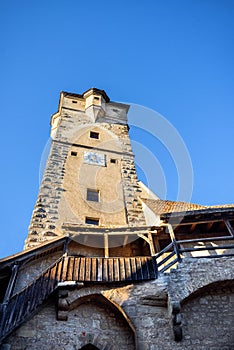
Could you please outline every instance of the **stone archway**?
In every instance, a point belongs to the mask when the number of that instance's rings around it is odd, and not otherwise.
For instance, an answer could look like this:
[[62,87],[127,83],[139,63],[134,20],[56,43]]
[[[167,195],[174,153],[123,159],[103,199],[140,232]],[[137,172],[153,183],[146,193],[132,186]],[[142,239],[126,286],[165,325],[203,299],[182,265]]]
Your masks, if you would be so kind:
[[[182,324],[184,339],[188,336],[193,346],[193,350],[200,349],[200,345],[207,346],[207,348],[228,348],[233,348],[234,340],[234,335],[231,329],[230,325],[232,325],[234,317],[234,310],[232,306],[234,298],[234,280],[228,280],[224,281],[220,281],[209,284],[195,291],[188,297],[184,299],[181,303]],[[195,342],[199,339],[199,344]]]
[[70,306],[70,310],[68,315],[68,319],[73,320],[73,324],[76,324],[76,332],[78,336],[79,344],[79,349],[86,350],[104,349],[113,350],[118,350],[127,348],[130,350],[135,350],[135,334],[125,318],[115,305],[114,305],[102,295],[95,294],[91,295],[87,295],[74,300]]

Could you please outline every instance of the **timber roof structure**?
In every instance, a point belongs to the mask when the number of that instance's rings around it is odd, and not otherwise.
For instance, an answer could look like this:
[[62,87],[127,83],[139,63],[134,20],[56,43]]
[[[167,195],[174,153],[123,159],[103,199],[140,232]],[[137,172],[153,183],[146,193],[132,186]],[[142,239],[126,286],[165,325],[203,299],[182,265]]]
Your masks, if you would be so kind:
[[178,212],[189,212],[199,210],[204,210],[228,208],[233,208],[234,210],[234,204],[218,205],[209,206],[180,201],[175,201],[156,199],[146,199],[142,198],[142,200],[154,213],[158,215],[167,214]]

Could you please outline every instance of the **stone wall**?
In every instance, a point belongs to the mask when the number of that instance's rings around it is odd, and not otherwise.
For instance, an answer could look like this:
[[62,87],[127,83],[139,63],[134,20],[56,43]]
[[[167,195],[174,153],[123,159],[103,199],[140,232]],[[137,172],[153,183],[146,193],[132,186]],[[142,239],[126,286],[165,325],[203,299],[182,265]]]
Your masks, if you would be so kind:
[[27,286],[34,280],[38,277],[62,256],[62,252],[59,252],[51,254],[51,256],[43,257],[40,258],[19,268],[13,292],[13,295],[19,292]]
[[217,283],[216,286],[212,285],[208,288],[200,291],[200,292],[186,300],[182,305],[183,325],[183,333],[184,341],[195,350],[204,350],[208,349],[217,350],[226,350],[234,348],[234,329],[233,325],[234,317],[234,281],[231,283]]
[[58,228],[56,224],[59,215],[58,210],[59,203],[63,192],[62,186],[64,174],[64,166],[69,148],[67,144],[59,143],[54,141],[52,144],[45,171],[38,197],[32,216],[29,228],[29,233],[25,243],[25,248],[30,248],[40,244],[57,236],[63,235],[63,232]]
[[93,300],[85,302],[75,308],[69,312],[69,316],[67,321],[56,321],[56,310],[53,301],[48,302],[40,311],[40,312],[13,334],[9,339],[10,349],[15,350],[30,349],[39,350],[43,349],[52,350],[55,348],[60,350],[64,349],[69,350],[79,349],[90,342],[100,349],[113,350],[133,350],[135,346],[134,343],[134,336],[133,332],[125,320],[122,315],[109,308],[104,305]]
[[[115,121],[116,124],[109,124],[105,115],[94,124],[85,112],[68,110],[64,109],[61,113],[59,125],[55,136],[52,143],[37,201],[33,212],[29,230],[29,234],[25,244],[25,248],[29,248],[67,233],[61,227],[64,222],[76,222],[84,225],[84,212],[90,213],[91,217],[100,214],[104,225],[109,226],[137,226],[145,225],[145,221],[141,204],[138,199],[141,189],[138,183],[136,171],[134,163],[134,158],[128,133],[128,126],[123,124],[118,124],[118,120]],[[85,203],[86,199],[78,182],[79,182],[77,164],[82,160],[85,147],[95,150],[99,150],[108,154],[108,158],[116,158],[118,164],[111,167],[109,163],[107,167],[100,172],[99,186],[106,184],[110,199],[107,198],[108,209],[111,209],[112,204],[118,205],[119,210],[112,213],[107,213],[94,204],[92,208]],[[98,129],[102,133],[103,141],[100,145],[94,140],[87,136],[91,129]],[[70,152],[76,148],[82,153],[82,157],[79,157],[79,161],[71,163]],[[118,198],[114,202],[111,196],[112,191],[115,195],[116,190]],[[91,175],[91,169],[86,169],[87,181]],[[82,197],[78,198],[78,194]]]
[[129,226],[145,225],[146,224],[143,212],[142,205],[138,198],[142,192],[142,190],[138,182],[134,160],[134,156],[132,152],[131,144],[128,132],[128,125],[114,125],[104,124],[104,126],[107,130],[111,130],[116,135],[121,142],[122,150],[123,153],[121,165],[122,176],[122,180],[125,202],[127,214],[128,222]]
[[[175,350],[234,350],[234,333],[233,329],[234,311],[234,275],[233,268],[234,258],[219,258],[215,259],[185,259],[176,270],[160,275],[156,281],[113,285],[95,284],[87,284],[79,289],[68,290],[66,298],[66,311],[67,321],[56,321],[56,306],[57,302],[55,297],[34,316],[10,336],[6,339],[5,343],[10,344],[12,349],[36,349],[43,348],[52,349],[55,344],[58,349],[79,349],[88,342],[92,343],[100,349]],[[175,323],[182,331],[183,336],[181,341],[175,341]],[[134,341],[134,333],[135,337],[136,347]]]

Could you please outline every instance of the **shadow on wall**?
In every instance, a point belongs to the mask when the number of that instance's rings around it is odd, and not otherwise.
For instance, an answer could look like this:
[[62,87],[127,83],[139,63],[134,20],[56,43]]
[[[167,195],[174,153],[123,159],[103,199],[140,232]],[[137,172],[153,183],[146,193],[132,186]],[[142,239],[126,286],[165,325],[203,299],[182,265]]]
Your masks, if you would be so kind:
[[[84,346],[79,349],[119,349],[127,345],[129,350],[135,350],[135,330],[123,311],[110,301],[101,294],[94,294],[92,295],[87,295],[74,300],[70,305],[70,310],[68,314],[68,318],[75,319],[77,325],[79,324],[80,330],[76,329],[80,335],[79,340],[80,344]],[[86,329],[87,333],[81,331]]]
[[233,305],[234,301],[234,280],[227,280],[213,283],[201,288],[192,294],[182,302],[182,324],[184,337],[189,336],[191,341],[198,339],[203,346],[205,345],[210,348],[211,344],[217,348],[227,348],[234,349],[234,335],[233,331],[234,309]]

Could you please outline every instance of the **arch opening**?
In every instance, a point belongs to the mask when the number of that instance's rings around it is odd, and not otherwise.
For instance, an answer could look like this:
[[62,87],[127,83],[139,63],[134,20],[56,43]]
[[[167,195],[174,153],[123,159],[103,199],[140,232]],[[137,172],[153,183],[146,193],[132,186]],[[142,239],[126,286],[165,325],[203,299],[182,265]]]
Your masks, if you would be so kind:
[[81,348],[79,349],[82,350],[101,350],[92,344],[90,343],[88,344],[87,344]]
[[[110,301],[100,294],[89,295],[83,296],[73,301],[70,305],[71,308],[69,314],[69,318],[75,318],[77,323],[79,325],[78,334],[86,333],[82,341],[82,345],[87,347],[83,347],[82,350],[87,349],[101,349],[107,346],[114,350],[128,346],[129,350],[135,350],[135,330],[132,328],[124,314]],[[90,339],[94,340],[90,344]],[[87,340],[89,344],[86,344]]]
[[234,335],[230,330],[230,323],[231,325],[234,317],[234,311],[232,307],[232,302],[234,295],[234,280],[226,280],[224,281],[218,281],[208,284],[194,292],[181,303],[182,322],[183,332],[184,336],[189,335],[191,341],[196,340],[198,334],[201,342],[210,346],[220,348],[228,348],[234,344]]

